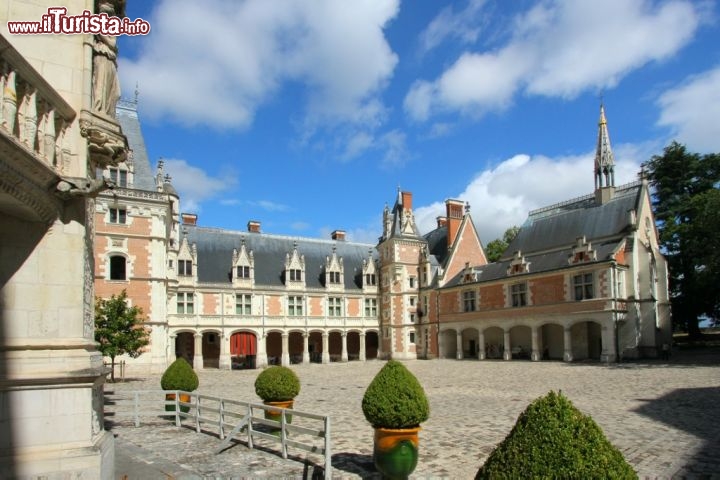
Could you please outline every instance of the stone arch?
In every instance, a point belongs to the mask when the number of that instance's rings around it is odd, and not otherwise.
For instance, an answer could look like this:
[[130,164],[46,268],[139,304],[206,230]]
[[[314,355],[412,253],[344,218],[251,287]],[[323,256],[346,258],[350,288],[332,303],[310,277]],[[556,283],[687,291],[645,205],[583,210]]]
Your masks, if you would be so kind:
[[257,345],[257,337],[255,333],[250,331],[236,331],[231,334],[230,341],[231,369],[252,369],[256,368]]
[[349,361],[359,360],[360,356],[360,332],[356,330],[349,330],[346,335],[347,348],[348,360]]
[[292,364],[298,364],[302,363],[303,358],[304,344],[304,332],[299,330],[293,330],[289,332],[288,341],[288,350],[290,362]]
[[181,331],[176,333],[175,342],[175,354],[176,358],[184,358],[191,365],[193,365],[194,351],[194,336],[195,332],[191,331]]
[[309,332],[308,344],[308,348],[310,356],[310,361],[314,363],[322,363],[323,344],[322,335],[323,332],[319,330]]
[[379,335],[378,331],[374,330],[370,330],[365,332],[365,355],[367,360],[377,359],[378,355],[379,347]]
[[600,360],[602,351],[602,329],[600,324],[594,321],[588,320],[574,323],[571,328],[571,339],[573,360]]
[[282,331],[277,330],[267,332],[265,343],[266,341],[266,352],[268,365],[280,365],[282,357]]
[[546,360],[563,360],[564,354],[564,327],[561,325],[553,323],[548,323],[542,325],[539,329],[539,348],[541,359]]
[[342,332],[337,330],[333,330],[328,333],[328,351],[330,358],[330,362],[341,362],[342,346],[343,339],[342,336]]
[[463,329],[461,334],[462,338],[462,342],[463,358],[472,358],[477,359],[478,355],[479,347],[478,342],[479,332],[477,328],[472,327]]
[[447,329],[440,332],[440,358],[446,358],[457,359],[457,331],[454,329]]
[[215,330],[206,330],[202,332],[202,346],[203,368],[219,368],[220,346],[222,340],[220,331]]
[[495,326],[485,328],[484,332],[485,350],[487,360],[488,359],[502,359],[504,351],[504,332],[502,328]]
[[510,338],[511,358],[516,359],[530,359],[532,351],[532,329],[526,325],[515,325],[510,330]]

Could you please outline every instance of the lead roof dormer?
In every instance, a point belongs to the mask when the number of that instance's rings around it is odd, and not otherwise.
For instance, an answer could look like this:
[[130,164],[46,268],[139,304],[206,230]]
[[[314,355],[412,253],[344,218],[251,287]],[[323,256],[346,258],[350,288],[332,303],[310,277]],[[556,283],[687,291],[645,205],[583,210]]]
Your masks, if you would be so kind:
[[337,248],[333,245],[332,255],[326,257],[324,272],[325,287],[328,289],[342,290],[344,286],[344,273],[343,258],[337,256]]
[[284,277],[286,287],[291,288],[304,288],[306,275],[305,272],[305,260],[304,255],[299,254],[297,247],[297,242],[294,242],[293,247],[293,251],[290,253],[286,253]]
[[254,284],[254,254],[252,250],[248,250],[246,244],[245,239],[243,236],[241,243],[240,249],[233,249],[232,262],[232,269],[231,273],[234,286],[241,287],[252,287]]
[[373,251],[371,248],[368,252],[368,257],[363,260],[362,269],[362,288],[365,293],[377,293],[378,276],[376,263],[373,257]]

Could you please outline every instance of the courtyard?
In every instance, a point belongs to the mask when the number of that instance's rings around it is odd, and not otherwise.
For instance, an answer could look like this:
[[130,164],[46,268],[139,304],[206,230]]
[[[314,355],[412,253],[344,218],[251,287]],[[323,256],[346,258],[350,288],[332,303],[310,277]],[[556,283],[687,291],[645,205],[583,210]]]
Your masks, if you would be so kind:
[[[494,447],[508,434],[520,414],[530,402],[551,390],[562,391],[581,411],[592,416],[642,478],[720,478],[720,425],[717,421],[717,409],[720,404],[720,355],[710,352],[692,352],[674,355],[670,362],[652,361],[615,364],[511,361],[416,360],[404,362],[425,388],[432,412],[420,435],[421,458],[412,478],[471,479]],[[113,420],[107,424],[116,437],[119,479],[126,462],[148,464],[174,478],[311,478],[320,471],[321,456],[290,450],[291,459],[283,460],[276,445],[250,451],[242,441],[216,456],[213,452],[220,439],[185,428],[177,429],[169,420],[149,418],[138,429],[129,421]],[[384,362],[376,360],[365,362],[293,365],[303,385],[294,405],[297,410],[331,416],[333,478],[378,478],[372,463],[372,429],[363,416],[360,406],[365,389]],[[258,370],[211,370],[199,370],[200,393],[259,403],[252,387]],[[159,375],[106,385],[106,391],[159,390]]]

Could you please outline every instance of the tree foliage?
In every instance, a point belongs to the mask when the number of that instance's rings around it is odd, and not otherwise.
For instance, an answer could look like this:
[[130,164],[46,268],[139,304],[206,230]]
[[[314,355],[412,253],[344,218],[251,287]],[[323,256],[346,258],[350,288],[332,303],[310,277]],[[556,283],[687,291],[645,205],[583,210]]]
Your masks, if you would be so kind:
[[720,289],[716,288],[720,280],[720,250],[718,246],[720,235],[720,154],[701,155],[687,151],[684,145],[674,142],[664,149],[663,155],[655,156],[647,163],[648,174],[653,190],[653,207],[658,227],[661,245],[669,263],[671,299],[674,321],[676,325],[688,331],[691,336],[699,336],[698,321],[704,315],[717,321],[720,308]]
[[143,348],[149,344],[149,333],[142,324],[142,310],[136,306],[130,307],[127,302],[127,294],[124,289],[120,295],[112,295],[110,299],[96,299],[95,310],[95,340],[98,344],[98,349],[103,355],[111,358],[111,381],[115,381],[114,375],[115,357],[126,354],[132,358],[136,358],[142,354]]
[[532,402],[520,416],[508,436],[495,448],[476,475],[475,479],[511,479],[550,478],[573,479],[636,479],[637,475],[618,450],[607,440],[599,426],[588,416],[579,411],[563,394],[552,392]]
[[489,242],[485,248],[488,262],[494,262],[499,260],[509,245],[517,235],[520,229],[518,226],[514,226],[507,229],[504,233],[502,238],[498,238]]

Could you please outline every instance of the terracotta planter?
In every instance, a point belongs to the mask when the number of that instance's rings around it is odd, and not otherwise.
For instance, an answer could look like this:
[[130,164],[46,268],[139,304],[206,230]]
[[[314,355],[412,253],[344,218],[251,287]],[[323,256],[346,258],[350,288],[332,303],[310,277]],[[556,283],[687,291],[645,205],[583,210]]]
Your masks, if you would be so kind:
[[[189,403],[191,399],[190,394],[180,394],[179,402]],[[166,401],[175,401],[175,394],[166,394]],[[171,412],[175,411],[175,405],[165,405],[165,410]],[[188,413],[191,407],[185,406],[181,406],[180,409],[183,413]]]
[[415,470],[418,460],[418,451],[420,426],[415,428],[399,429],[375,428],[373,459],[377,469],[386,479],[406,479]]
[[[275,402],[267,401],[262,402],[266,405],[276,407],[276,408],[265,410],[264,418],[275,421],[281,422],[282,413],[281,409],[292,409],[294,403],[294,399],[286,401],[279,401]],[[271,428],[270,433],[277,436],[281,436],[280,435],[281,428]],[[286,415],[286,422],[291,424],[292,420],[292,415]]]

